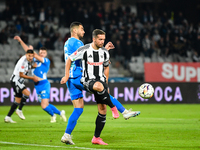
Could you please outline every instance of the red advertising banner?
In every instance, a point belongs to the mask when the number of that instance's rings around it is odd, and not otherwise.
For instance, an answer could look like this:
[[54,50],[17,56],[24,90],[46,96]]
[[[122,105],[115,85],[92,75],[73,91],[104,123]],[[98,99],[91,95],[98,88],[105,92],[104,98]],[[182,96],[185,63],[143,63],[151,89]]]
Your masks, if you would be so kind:
[[144,63],[145,75],[145,82],[200,82],[200,63]]

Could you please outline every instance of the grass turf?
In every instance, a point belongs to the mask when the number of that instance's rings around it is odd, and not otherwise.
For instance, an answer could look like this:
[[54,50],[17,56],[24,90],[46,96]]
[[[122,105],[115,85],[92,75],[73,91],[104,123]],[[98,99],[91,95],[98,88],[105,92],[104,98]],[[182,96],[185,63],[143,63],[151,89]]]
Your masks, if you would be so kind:
[[[107,121],[101,136],[105,142],[110,145],[105,146],[91,144],[91,140],[93,136],[95,125],[95,121],[97,113],[97,105],[86,105],[83,114],[79,119],[76,127],[72,134],[73,136],[73,140],[76,145],[72,146],[59,142],[64,133],[67,123],[60,120],[58,115],[56,123],[50,123],[50,117],[38,106],[25,106],[22,110],[27,120],[20,120],[16,114],[13,114],[12,119],[18,123],[14,124],[4,123],[4,119],[11,106],[0,106],[0,150],[36,150],[34,149],[42,150],[53,149],[51,150],[62,149],[86,149],[90,150],[97,149],[120,149],[127,150],[131,149],[138,150],[177,150],[181,149],[186,150],[191,150],[200,149],[200,104],[172,104],[174,105],[166,104],[138,104],[134,105],[123,105],[127,108],[132,108],[135,110],[140,110],[141,114],[137,117],[131,118],[128,120],[124,120],[121,114],[119,119],[112,120],[111,111],[108,111],[107,117]],[[73,109],[73,105],[58,105],[57,108],[65,110],[68,119]]]

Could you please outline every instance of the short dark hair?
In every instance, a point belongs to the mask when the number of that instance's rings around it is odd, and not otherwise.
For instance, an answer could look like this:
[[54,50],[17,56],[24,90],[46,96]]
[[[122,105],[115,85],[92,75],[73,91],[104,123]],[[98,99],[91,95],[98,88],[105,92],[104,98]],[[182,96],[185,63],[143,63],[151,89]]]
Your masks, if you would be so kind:
[[47,52],[47,48],[46,47],[42,47],[38,50],[46,50]]
[[95,38],[93,37],[97,37],[97,35],[106,35],[106,34],[103,30],[97,29],[95,29],[92,33],[92,37]]
[[31,49],[29,49],[25,52],[28,54],[34,54],[34,51]]
[[70,25],[70,32],[72,32],[73,28],[83,24],[79,23],[81,22],[72,22]]

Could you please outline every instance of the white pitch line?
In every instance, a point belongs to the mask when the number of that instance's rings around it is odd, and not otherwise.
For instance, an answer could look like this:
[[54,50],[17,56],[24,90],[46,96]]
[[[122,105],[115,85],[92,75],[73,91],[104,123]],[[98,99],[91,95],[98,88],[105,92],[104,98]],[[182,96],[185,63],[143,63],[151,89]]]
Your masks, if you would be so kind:
[[108,149],[99,149],[93,148],[79,147],[75,146],[75,147],[64,146],[60,146],[46,145],[32,144],[17,143],[11,142],[0,141],[1,144],[18,145],[29,146],[41,147],[45,147],[58,148],[63,148],[70,149],[68,148],[75,149],[79,149],[94,150],[110,150]]
[[141,117],[136,118],[139,119],[148,119],[153,120],[151,119],[158,120],[185,120],[183,121],[187,120],[185,121],[190,120],[199,120],[199,118],[188,119],[176,118],[152,118],[148,117],[150,118],[143,117],[145,118]]

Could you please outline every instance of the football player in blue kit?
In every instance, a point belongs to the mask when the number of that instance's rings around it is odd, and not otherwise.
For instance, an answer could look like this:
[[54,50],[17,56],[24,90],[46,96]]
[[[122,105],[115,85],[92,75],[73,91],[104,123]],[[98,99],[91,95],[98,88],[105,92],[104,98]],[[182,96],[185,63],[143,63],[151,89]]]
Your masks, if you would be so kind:
[[[71,134],[75,127],[78,119],[82,113],[83,111],[84,104],[82,90],[85,90],[82,83],[80,81],[82,74],[81,60],[75,60],[77,61],[73,61],[70,68],[69,79],[66,84],[70,93],[71,98],[74,108],[74,110],[68,120],[68,123],[64,134],[61,139],[61,142],[72,145],[74,145],[74,143],[71,138]],[[83,26],[80,22],[72,22],[70,26],[71,38],[70,38],[65,42],[64,49],[65,60],[66,62],[67,58],[79,48],[84,45],[82,41],[79,39],[83,38],[85,32]],[[130,117],[134,117],[140,114],[140,111],[133,111],[125,109],[121,103],[116,99],[110,95],[110,98],[112,102],[117,108],[119,112],[123,114],[124,119],[129,119]],[[115,48],[114,47],[114,45],[110,42],[108,42],[105,47],[107,50]],[[111,108],[113,115],[114,119],[120,117],[116,115],[114,110]],[[61,82],[62,85],[64,82],[62,83],[62,79]]]
[[[38,100],[40,101],[42,109],[48,113],[51,117],[51,121],[49,122],[53,123],[56,122],[56,114],[60,115],[63,120],[64,121],[66,122],[67,118],[66,120],[65,111],[63,110],[58,110],[54,105],[50,104],[49,105],[50,92],[50,88],[51,86],[48,80],[47,79],[47,74],[50,67],[50,61],[47,57],[46,59],[47,54],[47,50],[45,47],[41,47],[39,51],[39,56],[35,51],[34,54],[34,60],[37,64],[37,66],[34,70],[33,72],[34,74],[39,80],[38,82],[34,82],[35,88],[38,96]],[[33,49],[33,47],[32,46],[28,46],[23,42],[19,36],[15,36],[14,39],[18,41],[21,45],[25,51],[25,52],[29,49]]]

